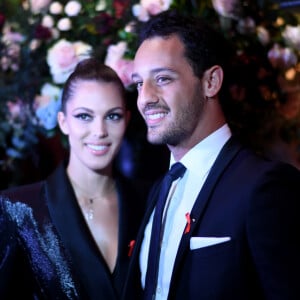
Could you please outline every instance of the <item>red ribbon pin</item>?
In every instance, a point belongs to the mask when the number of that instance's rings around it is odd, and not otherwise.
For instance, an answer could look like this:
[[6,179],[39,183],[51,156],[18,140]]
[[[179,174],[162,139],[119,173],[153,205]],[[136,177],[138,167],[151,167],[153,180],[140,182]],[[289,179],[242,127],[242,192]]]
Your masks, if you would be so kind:
[[185,229],[184,234],[186,234],[190,232],[191,224],[191,220],[190,213],[186,213],[185,215],[187,222]]
[[128,246],[129,247],[128,256],[129,258],[132,254],[135,243],[135,240],[131,240]]

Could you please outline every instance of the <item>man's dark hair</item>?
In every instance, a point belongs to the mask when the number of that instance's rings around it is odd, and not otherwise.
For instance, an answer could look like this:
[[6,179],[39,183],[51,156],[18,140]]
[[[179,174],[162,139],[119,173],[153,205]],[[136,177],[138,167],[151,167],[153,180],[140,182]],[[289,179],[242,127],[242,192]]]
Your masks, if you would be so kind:
[[175,10],[168,10],[152,17],[149,21],[144,23],[139,30],[139,45],[145,40],[154,37],[168,38],[172,35],[178,36],[185,48],[185,55],[197,77],[202,77],[204,71],[215,65],[220,65],[225,71],[230,58],[231,50],[226,40],[222,34],[208,24],[201,18],[188,15],[184,15]]
[[201,78],[206,70],[215,65],[221,66],[224,72],[224,78],[222,87],[219,94],[219,100],[225,114],[227,116],[231,106],[229,88],[229,84],[231,69],[231,64],[234,52],[232,46],[225,37],[223,33],[213,27],[202,18],[183,14],[175,10],[167,10],[150,18],[149,21],[142,24],[138,31],[139,35],[138,43],[140,44],[147,39],[158,37],[166,38],[175,35],[180,39],[184,46],[185,50],[184,55],[191,66],[195,75],[200,78]]

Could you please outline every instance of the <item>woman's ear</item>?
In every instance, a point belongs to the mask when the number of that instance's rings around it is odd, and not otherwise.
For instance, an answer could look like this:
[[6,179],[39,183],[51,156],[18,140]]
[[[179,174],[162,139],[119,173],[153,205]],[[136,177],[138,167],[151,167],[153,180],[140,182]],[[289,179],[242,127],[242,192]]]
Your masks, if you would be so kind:
[[60,128],[61,131],[66,135],[68,135],[68,125],[67,127],[65,115],[62,111],[59,111],[57,114],[57,118],[58,124]]
[[203,85],[204,89],[203,91],[205,96],[209,98],[215,97],[219,92],[222,86],[223,80],[223,70],[220,66],[216,65],[209,69],[204,72],[203,79]]

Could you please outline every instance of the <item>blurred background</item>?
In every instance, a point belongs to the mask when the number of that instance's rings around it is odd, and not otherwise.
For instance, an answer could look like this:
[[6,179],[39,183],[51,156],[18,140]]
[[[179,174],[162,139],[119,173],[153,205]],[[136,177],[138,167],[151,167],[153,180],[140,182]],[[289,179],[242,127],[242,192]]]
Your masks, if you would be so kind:
[[64,82],[79,61],[93,54],[118,73],[127,89],[133,117],[117,161],[120,169],[126,176],[152,179],[164,172],[168,165],[169,154],[165,146],[152,146],[146,140],[146,128],[136,109],[136,94],[131,82],[132,61],[136,48],[136,34],[138,26],[149,19],[153,15],[170,8],[176,8],[187,14],[203,16],[231,42],[235,52],[230,79],[229,99],[226,111],[231,128],[243,141],[257,152],[294,165],[300,170],[300,1],[226,0],[147,0],[135,1],[123,0],[99,1],[85,0],[1,0],[0,7],[0,189],[32,182],[45,178],[67,154],[67,142],[57,128],[56,115],[59,108],[61,91]]

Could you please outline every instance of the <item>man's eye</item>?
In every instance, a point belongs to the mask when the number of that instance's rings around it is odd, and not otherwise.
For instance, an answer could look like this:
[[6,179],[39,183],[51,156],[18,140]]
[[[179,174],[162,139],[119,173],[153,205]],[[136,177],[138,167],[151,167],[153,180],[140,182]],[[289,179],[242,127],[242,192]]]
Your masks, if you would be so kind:
[[136,82],[134,83],[137,90],[141,88],[142,86],[142,82]]
[[161,84],[166,83],[170,81],[170,78],[169,77],[161,76],[157,78],[157,82]]
[[84,113],[80,113],[80,114],[75,115],[75,119],[76,118],[86,121],[90,120],[92,117],[88,114]]
[[107,118],[109,120],[117,121],[123,118],[123,115],[118,113],[112,113],[108,115]]

